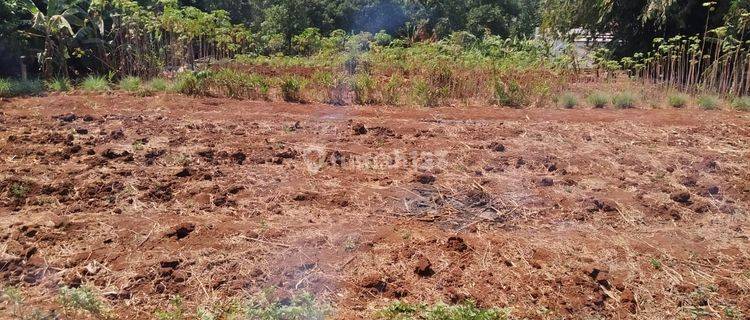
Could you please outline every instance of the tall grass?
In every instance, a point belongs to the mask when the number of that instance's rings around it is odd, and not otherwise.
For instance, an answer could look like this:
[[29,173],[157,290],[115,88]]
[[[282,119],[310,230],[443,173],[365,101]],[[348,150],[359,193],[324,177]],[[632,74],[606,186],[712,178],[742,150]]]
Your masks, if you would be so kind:
[[6,98],[13,97],[29,95],[38,95],[44,92],[44,84],[39,80],[25,80],[27,81],[20,80],[4,79],[0,79],[0,97]]
[[609,97],[605,94],[601,92],[594,92],[589,95],[587,99],[590,104],[595,108],[602,108],[606,107],[609,102]]
[[68,78],[56,78],[47,82],[46,85],[47,90],[54,92],[65,92],[70,90],[73,86]]
[[633,93],[627,92],[621,92],[612,97],[612,101],[613,105],[617,108],[622,109],[634,108],[637,101],[637,97]]
[[742,111],[750,111],[750,99],[749,95],[744,97],[739,97],[734,99],[732,103],[732,107],[737,110]]
[[667,99],[670,106],[674,108],[683,108],[687,105],[689,97],[687,95],[683,94],[670,94]]
[[701,109],[708,110],[713,110],[717,109],[719,104],[719,100],[717,97],[710,95],[704,95],[698,98],[698,105]]

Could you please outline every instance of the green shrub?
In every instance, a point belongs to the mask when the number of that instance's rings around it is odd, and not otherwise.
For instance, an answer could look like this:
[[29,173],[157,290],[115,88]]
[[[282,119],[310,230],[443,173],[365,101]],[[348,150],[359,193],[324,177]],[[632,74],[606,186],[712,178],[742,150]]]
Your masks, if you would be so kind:
[[714,110],[718,107],[719,101],[717,97],[709,95],[705,95],[698,98],[698,105],[701,109],[708,110]]
[[296,52],[303,55],[310,55],[316,53],[320,51],[322,47],[322,37],[319,28],[306,28],[301,34],[297,35],[292,38],[292,44]]
[[635,106],[637,100],[636,96],[632,93],[628,92],[622,92],[615,95],[612,99],[613,105],[617,108],[624,109],[636,107]]
[[562,107],[569,109],[571,109],[577,106],[578,104],[578,99],[573,93],[567,92],[565,93],[564,93],[559,97],[558,101]]
[[588,102],[595,108],[602,108],[606,107],[609,101],[609,98],[604,93],[598,92],[594,92],[588,96]]
[[528,103],[528,95],[524,91],[516,80],[511,80],[506,83],[501,81],[496,81],[494,87],[494,98],[496,103],[502,106],[506,106],[514,108],[520,108],[524,106]]
[[190,95],[200,95],[205,93],[204,82],[206,78],[210,77],[211,73],[206,71],[199,72],[185,72],[181,73],[177,76],[172,89],[174,92]]
[[382,46],[387,46],[391,43],[393,39],[391,35],[389,35],[385,30],[381,30],[374,35],[374,40],[377,45]]
[[282,80],[281,87],[282,97],[284,101],[291,102],[304,102],[304,100],[301,93],[303,85],[303,81],[299,77],[295,76],[290,76]]
[[250,99],[263,98],[267,98],[269,86],[265,78],[260,75],[242,72],[232,69],[222,69],[211,74],[201,83],[202,91],[210,91],[210,93],[226,96],[232,98],[245,98]]
[[382,102],[388,105],[397,106],[400,102],[399,90],[403,85],[404,81],[402,77],[397,74],[393,74],[390,78],[386,84],[382,92]]
[[81,89],[85,91],[92,92],[102,92],[110,90],[109,83],[105,77],[101,76],[97,76],[91,75],[84,79],[84,80],[80,85]]
[[167,80],[163,78],[152,78],[147,84],[148,88],[153,91],[156,92],[163,92],[168,90],[169,86],[169,84]]
[[141,85],[142,82],[140,78],[133,76],[129,76],[122,78],[119,83],[119,88],[126,91],[131,92],[136,92],[140,89]]
[[353,82],[351,86],[355,96],[354,98],[356,103],[359,104],[364,105],[376,103],[376,100],[374,95],[375,85],[374,81],[370,75],[365,73],[361,73],[356,75]]
[[688,96],[684,94],[673,94],[668,96],[668,103],[671,107],[678,108],[682,108],[686,106],[688,102]]
[[412,94],[417,105],[423,107],[434,107],[438,105],[440,100],[440,92],[434,88],[426,81],[424,79],[418,78],[413,81],[412,90]]
[[54,92],[64,92],[69,91],[72,87],[72,85],[69,79],[65,78],[56,78],[47,82],[46,85],[47,90]]
[[732,105],[733,108],[740,111],[750,111],[750,96],[746,96],[744,97],[740,97],[733,100]]
[[13,83],[11,80],[5,79],[0,78],[0,97],[11,97],[12,95],[13,87]]

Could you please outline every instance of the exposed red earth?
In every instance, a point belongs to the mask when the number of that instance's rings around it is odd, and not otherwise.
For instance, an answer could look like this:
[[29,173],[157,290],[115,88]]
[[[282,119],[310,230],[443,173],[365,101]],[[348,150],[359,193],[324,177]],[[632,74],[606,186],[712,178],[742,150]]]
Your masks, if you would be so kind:
[[[372,318],[375,311],[397,299],[423,303],[475,301],[481,307],[510,307],[513,317],[537,319],[581,318],[649,319],[690,318],[694,313],[724,318],[728,314],[750,315],[750,114],[726,111],[670,110],[447,108],[342,107],[164,95],[144,98],[116,93],[112,95],[65,95],[0,101],[0,283],[22,288],[30,306],[54,310],[58,288],[87,285],[100,291],[119,319],[148,319],[178,293],[191,308],[249,295],[273,286],[280,295],[306,291],[332,304],[334,319]],[[0,303],[0,318],[9,317],[9,305]]]

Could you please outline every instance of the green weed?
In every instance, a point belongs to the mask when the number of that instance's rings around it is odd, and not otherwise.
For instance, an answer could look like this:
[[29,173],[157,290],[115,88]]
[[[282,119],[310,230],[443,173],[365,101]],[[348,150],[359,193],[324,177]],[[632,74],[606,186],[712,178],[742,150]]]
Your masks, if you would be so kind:
[[286,320],[323,320],[330,312],[330,307],[317,301],[314,296],[308,293],[302,293],[292,297],[290,301],[282,303],[276,299],[269,298],[270,292],[266,291],[251,298],[248,303],[245,309],[245,314],[246,318],[251,319]]
[[169,86],[169,84],[167,80],[163,78],[153,78],[147,83],[147,87],[153,91],[158,92],[163,92],[168,90]]
[[370,75],[365,73],[358,73],[355,77],[352,83],[352,89],[355,95],[354,99],[357,104],[364,105],[377,103],[374,95],[375,85],[374,81]]
[[682,108],[686,106],[687,106],[688,100],[688,96],[684,94],[672,94],[668,96],[668,103],[671,107],[676,108]]
[[136,92],[140,89],[141,85],[142,82],[140,78],[132,76],[129,76],[122,78],[119,83],[119,88],[126,91],[131,92]]
[[705,95],[698,98],[698,105],[701,109],[708,110],[716,110],[719,104],[719,100],[717,97],[709,95]]
[[414,79],[412,87],[412,94],[417,105],[423,107],[434,107],[438,105],[440,100],[440,92],[431,87],[429,83],[423,79]]
[[80,86],[82,90],[90,92],[104,92],[109,90],[110,86],[108,81],[104,76],[99,76],[91,75],[86,78],[81,82]]
[[636,96],[632,93],[628,92],[622,92],[617,94],[612,98],[612,102],[615,107],[621,109],[626,109],[635,107],[636,102],[637,100]]
[[735,99],[732,103],[732,107],[737,110],[742,111],[750,111],[750,96],[746,96],[744,97],[740,97]]
[[301,93],[303,85],[303,81],[298,77],[294,76],[290,76],[282,80],[281,87],[282,97],[284,101],[291,102],[304,102],[304,100]]
[[573,93],[567,92],[561,95],[558,100],[559,104],[563,107],[567,109],[571,109],[577,106],[578,104],[578,99]]
[[595,92],[591,94],[590,94],[587,99],[589,103],[590,104],[595,108],[602,108],[606,107],[609,102],[609,99],[607,95],[601,92]]
[[46,83],[46,87],[48,91],[57,92],[64,92],[69,91],[72,87],[72,85],[69,79],[65,78],[56,78],[51,80]]
[[496,308],[484,309],[478,308],[474,302],[468,302],[457,305],[448,305],[440,303],[432,306],[421,304],[417,305],[405,303],[406,302],[398,301],[379,311],[375,315],[376,319],[411,320],[500,320],[509,319],[511,313],[510,309],[500,309]]
[[87,313],[96,318],[101,319],[107,319],[111,318],[110,311],[105,303],[91,288],[86,287],[72,288],[64,287],[60,289],[58,297],[59,302],[66,310],[78,313],[81,312]]
[[528,97],[527,95],[516,80],[511,80],[506,83],[501,81],[496,81],[494,87],[494,97],[497,104],[514,108],[520,108],[524,106],[528,103]]

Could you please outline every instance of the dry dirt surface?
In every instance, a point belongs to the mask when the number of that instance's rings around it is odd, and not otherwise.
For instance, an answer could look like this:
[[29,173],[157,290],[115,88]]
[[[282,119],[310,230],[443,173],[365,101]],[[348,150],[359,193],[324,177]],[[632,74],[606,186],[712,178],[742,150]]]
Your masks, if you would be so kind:
[[[176,294],[192,307],[245,296],[273,286],[280,295],[306,291],[331,304],[336,319],[366,319],[396,299],[423,303],[474,301],[481,307],[509,307],[514,318],[550,319],[619,318],[651,319],[750,316],[750,224],[750,117],[747,113],[689,110],[584,110],[473,108],[424,109],[307,105],[163,95],[143,98],[117,94],[16,99],[0,102],[0,283],[21,288],[30,306],[54,309],[58,288],[87,285],[100,291],[119,319],[149,319]],[[0,319],[10,314],[7,302],[0,305]]]

